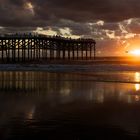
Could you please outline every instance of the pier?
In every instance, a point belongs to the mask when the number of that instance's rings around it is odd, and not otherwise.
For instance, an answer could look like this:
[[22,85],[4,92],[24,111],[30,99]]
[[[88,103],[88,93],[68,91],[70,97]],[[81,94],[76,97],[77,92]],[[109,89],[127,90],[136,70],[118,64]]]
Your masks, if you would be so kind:
[[96,42],[92,39],[81,39],[83,38],[76,39],[66,38],[58,36],[54,36],[36,35],[1,35],[0,38],[0,60],[2,63],[13,62],[26,62],[31,61],[50,60],[56,60],[54,59],[61,60],[88,60],[95,59],[96,57]]

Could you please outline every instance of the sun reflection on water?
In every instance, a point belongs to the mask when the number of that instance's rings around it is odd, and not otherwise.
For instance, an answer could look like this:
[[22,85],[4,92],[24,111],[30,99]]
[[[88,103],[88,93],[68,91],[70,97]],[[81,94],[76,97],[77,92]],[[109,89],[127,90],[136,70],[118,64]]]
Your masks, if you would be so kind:
[[137,94],[135,97],[135,101],[138,102],[140,99],[140,98]]
[[140,73],[138,72],[136,72],[135,75],[135,80],[136,82],[140,82]]
[[140,90],[140,84],[135,84],[135,90],[138,91]]
[[[140,82],[140,73],[138,72],[136,72],[135,75],[135,80],[136,82]],[[135,84],[135,90],[138,91],[140,90],[140,84]]]
[[[138,72],[136,72],[135,75],[135,80],[136,82],[140,82],[140,73]],[[135,91],[140,91],[140,84],[135,84]],[[135,95],[135,100],[137,103],[140,99],[140,96],[139,95]]]

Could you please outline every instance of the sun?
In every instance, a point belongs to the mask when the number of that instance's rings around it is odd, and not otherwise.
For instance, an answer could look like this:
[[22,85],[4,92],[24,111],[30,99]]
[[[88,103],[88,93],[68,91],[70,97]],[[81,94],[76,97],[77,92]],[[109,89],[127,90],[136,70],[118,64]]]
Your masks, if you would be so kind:
[[136,50],[129,51],[129,54],[136,56],[140,56],[140,49],[136,49]]

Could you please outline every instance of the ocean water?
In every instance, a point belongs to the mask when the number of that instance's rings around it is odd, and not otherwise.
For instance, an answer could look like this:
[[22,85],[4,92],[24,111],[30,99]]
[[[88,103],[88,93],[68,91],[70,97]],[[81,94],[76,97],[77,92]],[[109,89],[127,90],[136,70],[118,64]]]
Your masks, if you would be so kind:
[[79,140],[102,139],[140,139],[140,72],[96,72],[62,73],[36,72],[19,71],[15,72],[9,71],[0,72],[0,140],[13,139],[11,140],[20,139],[27,139],[31,138],[36,139],[41,139],[56,140],[60,139],[65,140]]

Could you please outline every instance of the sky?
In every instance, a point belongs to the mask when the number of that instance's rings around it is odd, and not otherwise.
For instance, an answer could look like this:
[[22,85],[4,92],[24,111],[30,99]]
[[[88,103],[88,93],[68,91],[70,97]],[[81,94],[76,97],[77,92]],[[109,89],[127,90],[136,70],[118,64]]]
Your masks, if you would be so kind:
[[96,40],[97,44],[97,55],[102,56],[120,56],[129,55],[129,51],[137,49],[140,49],[140,0],[0,0],[0,34],[15,33],[26,33],[30,32],[48,35],[60,35],[65,37],[80,38],[78,37],[87,38],[92,38]]

